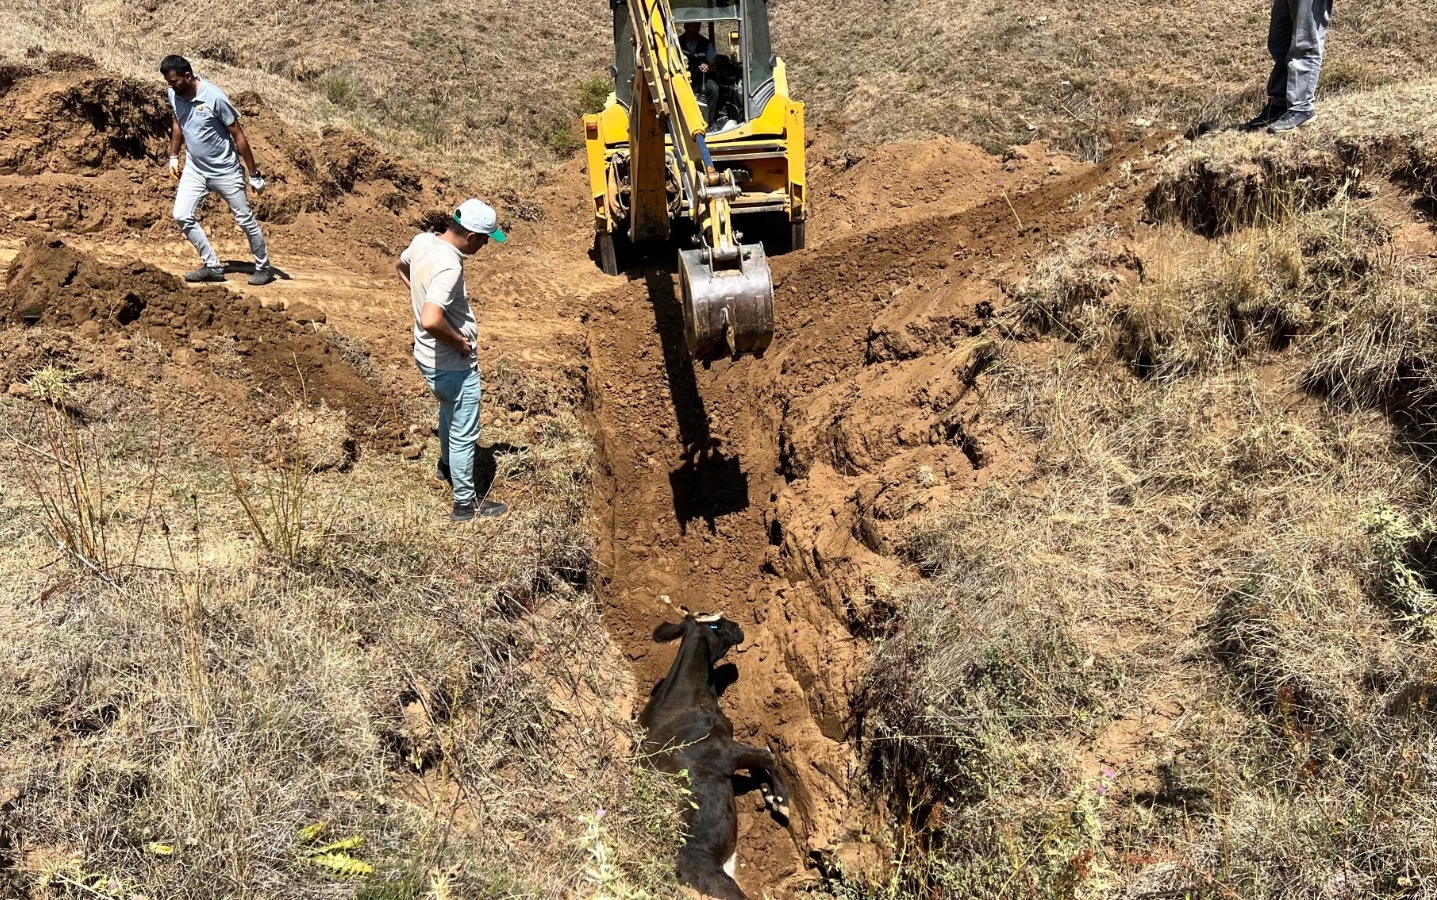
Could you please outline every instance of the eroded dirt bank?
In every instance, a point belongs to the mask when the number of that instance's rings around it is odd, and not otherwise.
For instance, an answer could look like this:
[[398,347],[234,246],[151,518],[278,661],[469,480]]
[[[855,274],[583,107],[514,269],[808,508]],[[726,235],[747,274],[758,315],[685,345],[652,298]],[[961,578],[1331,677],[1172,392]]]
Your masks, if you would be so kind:
[[[740,738],[772,747],[781,757],[797,802],[787,830],[762,811],[756,792],[740,802],[739,882],[752,894],[785,895],[829,866],[862,866],[877,819],[864,795],[850,703],[861,683],[867,638],[886,615],[884,585],[903,576],[899,564],[884,554],[890,525],[904,514],[1024,465],[1018,443],[990,430],[979,414],[982,373],[1000,339],[993,324],[1009,271],[1082,223],[1079,199],[1109,185],[1162,141],[1154,140],[1093,169],[1036,153],[1002,161],[949,142],[934,142],[903,158],[826,166],[816,180],[825,203],[810,233],[832,232],[820,247],[776,260],[778,325],[773,347],[764,359],[696,366],[685,355],[672,277],[661,264],[631,270],[629,286],[595,298],[588,314],[589,393],[594,429],[605,465],[597,501],[605,618],[634,666],[640,705],[673,656],[650,638],[657,622],[678,616],[674,606],[725,612],[744,627],[747,639],[733,656],[737,678],[722,700]],[[1017,197],[1002,193],[1003,176],[1034,189]],[[854,216],[868,221],[866,232],[852,228]],[[1106,213],[1124,215],[1121,198]]]

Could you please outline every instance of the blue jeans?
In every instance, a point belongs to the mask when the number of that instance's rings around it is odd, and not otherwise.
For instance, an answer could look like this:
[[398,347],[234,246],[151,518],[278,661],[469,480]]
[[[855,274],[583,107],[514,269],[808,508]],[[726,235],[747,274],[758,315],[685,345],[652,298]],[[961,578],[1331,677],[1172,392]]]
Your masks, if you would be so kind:
[[1268,82],[1267,93],[1271,101],[1292,112],[1315,112],[1315,97],[1324,55],[1325,40],[1332,13],[1333,0],[1274,0],[1271,14],[1268,43],[1274,66]]
[[426,380],[433,396],[439,401],[439,418],[440,462],[449,468],[455,503],[465,504],[475,502],[474,466],[475,452],[480,430],[479,419],[481,392],[481,378],[477,368],[454,371],[437,370],[415,363]]

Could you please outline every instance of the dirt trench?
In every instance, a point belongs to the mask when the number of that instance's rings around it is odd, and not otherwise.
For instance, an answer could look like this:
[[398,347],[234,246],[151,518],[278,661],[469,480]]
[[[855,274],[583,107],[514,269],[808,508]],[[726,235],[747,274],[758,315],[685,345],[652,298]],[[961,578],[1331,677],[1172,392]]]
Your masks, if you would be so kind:
[[949,390],[936,402],[933,381],[974,378],[984,359],[980,347],[1003,301],[1001,279],[1079,225],[1068,200],[1111,181],[1123,163],[1152,149],[1144,144],[1098,168],[1083,167],[1017,198],[987,195],[944,213],[840,239],[775,261],[778,319],[774,345],[764,359],[696,365],[686,357],[673,277],[661,262],[632,270],[628,286],[593,299],[587,319],[589,408],[601,462],[596,498],[603,611],[611,634],[632,662],[639,706],[668,668],[674,649],[651,641],[657,623],[678,618],[677,607],[725,613],[743,626],[747,640],[729,656],[738,676],[720,700],[740,739],[771,747],[779,756],[796,802],[787,830],[764,811],[756,791],[740,798],[739,882],[751,896],[787,896],[831,867],[862,868],[876,850],[881,804],[864,797],[851,703],[861,684],[868,635],[886,613],[870,590],[876,576],[902,576],[870,525],[893,465],[939,464],[960,491],[981,484],[986,470],[1001,466],[1001,446],[983,447],[964,424],[963,390]]
[[[695,370],[684,351],[679,310],[667,272],[654,266],[632,288],[600,301],[589,338],[591,412],[600,458],[597,498],[604,615],[611,634],[632,662],[639,707],[672,661],[674,647],[653,643],[651,635],[658,622],[678,619],[677,607],[724,612],[744,627],[746,642],[729,655],[740,676],[722,698],[739,739],[772,747],[781,757],[796,799],[792,835],[762,811],[756,791],[740,799],[739,881],[753,896],[801,875],[812,819],[831,799],[815,796],[811,765],[846,765],[841,749],[818,730],[785,658],[791,650],[781,623],[770,621],[776,584],[763,568],[770,543],[767,511],[782,480],[776,473],[776,444],[763,438],[777,433],[773,413],[733,385],[719,386],[724,372]],[[831,780],[845,782],[847,772],[840,769]]]

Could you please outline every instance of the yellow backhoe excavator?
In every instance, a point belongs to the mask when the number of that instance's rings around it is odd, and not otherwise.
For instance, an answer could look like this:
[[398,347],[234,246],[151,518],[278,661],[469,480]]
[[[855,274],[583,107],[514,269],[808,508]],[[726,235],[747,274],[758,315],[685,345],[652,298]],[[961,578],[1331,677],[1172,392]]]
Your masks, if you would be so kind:
[[785,66],[771,51],[767,0],[610,0],[614,21],[615,91],[601,112],[585,117],[586,148],[595,219],[597,253],[605,273],[618,274],[617,238],[632,243],[670,239],[674,222],[693,223],[693,248],[679,251],[679,275],[687,345],[692,358],[703,360],[764,353],[773,335],[773,288],[766,250],[761,243],[745,243],[734,227],[735,216],[766,217],[787,224],[787,246],[798,250],[805,242],[805,174],[803,105],[789,98]]

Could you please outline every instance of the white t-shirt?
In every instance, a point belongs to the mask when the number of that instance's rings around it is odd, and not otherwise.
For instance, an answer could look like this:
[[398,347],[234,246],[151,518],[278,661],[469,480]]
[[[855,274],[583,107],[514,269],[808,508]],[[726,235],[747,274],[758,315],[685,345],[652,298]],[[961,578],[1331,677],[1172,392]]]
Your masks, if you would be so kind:
[[197,174],[209,177],[228,176],[242,170],[241,160],[233,138],[227,129],[238,120],[238,113],[224,92],[209,81],[200,80],[194,99],[183,98],[171,88],[168,93],[170,104],[181,129],[187,153],[187,166]]
[[410,267],[411,298],[414,321],[414,358],[421,365],[441,371],[462,371],[474,368],[477,364],[476,353],[465,354],[434,339],[420,324],[424,303],[434,303],[442,308],[447,323],[477,346],[477,323],[470,306],[463,274],[464,254],[434,233],[426,232],[416,236],[399,258]]

